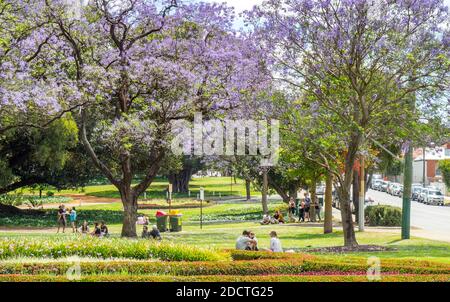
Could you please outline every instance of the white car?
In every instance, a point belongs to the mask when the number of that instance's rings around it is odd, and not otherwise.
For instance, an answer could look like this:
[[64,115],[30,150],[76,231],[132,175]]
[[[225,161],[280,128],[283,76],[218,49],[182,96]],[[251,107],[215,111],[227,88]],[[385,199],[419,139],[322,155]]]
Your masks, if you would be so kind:
[[403,185],[399,184],[397,184],[392,187],[391,192],[392,195],[401,197],[403,194]]
[[427,188],[422,190],[419,196],[419,201],[429,205],[444,205],[444,196],[441,192],[440,190],[433,188]]

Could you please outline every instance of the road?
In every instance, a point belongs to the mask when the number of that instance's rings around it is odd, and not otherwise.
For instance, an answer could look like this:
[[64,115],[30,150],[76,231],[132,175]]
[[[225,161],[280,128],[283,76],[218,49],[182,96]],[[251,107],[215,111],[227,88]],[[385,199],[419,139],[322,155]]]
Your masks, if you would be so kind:
[[[426,205],[412,200],[411,209],[411,226],[419,229],[411,231],[413,236],[417,234],[421,237],[426,237],[432,239],[443,239],[446,241],[450,241],[450,207],[434,206]],[[399,197],[392,196],[386,193],[372,190],[368,190],[367,196],[375,200],[375,203],[396,206],[402,208],[402,199]]]

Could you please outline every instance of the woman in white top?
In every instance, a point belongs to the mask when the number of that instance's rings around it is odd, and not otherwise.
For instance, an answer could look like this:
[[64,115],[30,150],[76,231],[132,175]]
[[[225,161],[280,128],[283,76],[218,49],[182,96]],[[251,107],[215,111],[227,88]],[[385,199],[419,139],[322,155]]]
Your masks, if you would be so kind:
[[283,252],[283,251],[282,247],[281,242],[277,236],[277,233],[274,231],[273,230],[270,234],[271,239],[270,242],[270,251],[275,252]]

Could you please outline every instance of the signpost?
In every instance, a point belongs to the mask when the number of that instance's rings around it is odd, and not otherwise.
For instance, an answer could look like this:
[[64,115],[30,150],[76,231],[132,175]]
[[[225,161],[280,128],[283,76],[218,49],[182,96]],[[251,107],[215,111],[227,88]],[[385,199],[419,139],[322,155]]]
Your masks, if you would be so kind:
[[359,201],[358,214],[359,231],[362,232],[364,231],[365,215],[364,216],[365,208],[365,161],[364,156],[361,156],[360,171],[360,182]]
[[203,218],[203,209],[204,193],[204,189],[202,188],[200,188],[200,227],[202,230]]
[[168,196],[169,210],[169,214],[171,210],[172,192],[173,188],[172,184],[169,184],[168,189]]

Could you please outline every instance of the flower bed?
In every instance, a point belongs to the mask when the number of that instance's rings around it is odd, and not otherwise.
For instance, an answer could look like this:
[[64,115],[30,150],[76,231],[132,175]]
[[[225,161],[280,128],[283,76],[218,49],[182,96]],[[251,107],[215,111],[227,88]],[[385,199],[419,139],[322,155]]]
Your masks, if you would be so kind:
[[[317,259],[278,259],[276,260],[250,261],[187,262],[131,261],[115,260],[98,262],[92,261],[80,261],[80,267],[83,275],[111,274],[119,272],[134,275],[144,275],[148,274],[186,276],[217,275],[276,275],[318,273],[356,275],[365,274],[369,268],[368,264],[342,262]],[[73,265],[73,261],[49,262],[21,262],[5,261],[0,264],[0,274],[50,274],[63,275]],[[450,274],[450,266],[446,265],[439,267],[426,267],[405,265],[397,264],[381,264],[381,273],[398,274]]]
[[[341,275],[309,275],[305,276],[301,275],[279,275],[257,276],[238,276],[234,275],[224,276],[162,276],[144,275],[140,276],[132,275],[127,275],[114,274],[110,275],[93,275],[83,276],[78,280],[73,281],[88,282],[369,282],[370,280],[364,275],[357,276]],[[386,282],[446,282],[450,281],[450,275],[382,275],[379,281]],[[64,276],[46,275],[0,275],[0,282],[68,282],[71,281]]]
[[4,259],[20,257],[30,257],[57,258],[71,256],[103,258],[119,258],[142,259],[158,259],[166,261],[216,261],[223,258],[220,254],[208,249],[197,248],[192,246],[169,243],[160,243],[147,240],[134,240],[97,238],[89,236],[75,236],[71,238],[43,239],[20,239],[16,238],[12,239],[6,238],[0,239],[0,259]]

